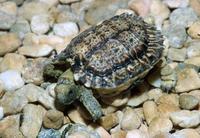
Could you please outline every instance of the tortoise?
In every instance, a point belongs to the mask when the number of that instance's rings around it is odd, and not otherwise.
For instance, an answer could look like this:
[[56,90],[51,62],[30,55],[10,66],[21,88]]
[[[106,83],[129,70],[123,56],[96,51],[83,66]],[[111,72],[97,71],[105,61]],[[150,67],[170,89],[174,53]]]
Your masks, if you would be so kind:
[[[70,104],[77,99],[82,102],[91,115],[93,120],[97,120],[102,114],[101,107],[97,100],[93,96],[91,90],[97,92],[102,96],[111,96],[116,95],[128,89],[137,85],[154,66],[161,59],[164,48],[163,43],[163,37],[160,31],[158,31],[154,25],[146,23],[142,18],[136,15],[125,13],[116,16],[104,21],[100,24],[92,27],[84,31],[74,38],[71,41],[63,51],[52,60],[52,62],[45,67],[44,74],[59,78],[55,90],[59,98],[63,99],[65,105]],[[55,68],[62,64],[69,66],[73,74],[73,77],[69,77],[70,71],[68,70],[62,75],[63,72]]]

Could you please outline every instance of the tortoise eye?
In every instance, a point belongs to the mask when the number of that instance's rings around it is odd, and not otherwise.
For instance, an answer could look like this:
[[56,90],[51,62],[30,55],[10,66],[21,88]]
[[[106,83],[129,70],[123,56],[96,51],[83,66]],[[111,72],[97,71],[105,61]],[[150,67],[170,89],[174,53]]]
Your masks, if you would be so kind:
[[133,38],[131,38],[128,40],[132,43],[133,42]]

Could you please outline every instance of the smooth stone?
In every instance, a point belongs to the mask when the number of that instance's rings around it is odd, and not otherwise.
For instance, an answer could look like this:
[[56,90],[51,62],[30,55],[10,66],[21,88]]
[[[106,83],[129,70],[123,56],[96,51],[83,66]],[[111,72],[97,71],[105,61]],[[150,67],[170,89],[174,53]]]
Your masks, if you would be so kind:
[[27,62],[26,58],[22,55],[21,55],[14,53],[9,53],[5,55],[3,59],[0,63],[0,72],[3,72],[7,70],[16,70],[20,72],[23,72],[24,68],[24,67]]
[[8,0],[11,1],[15,2],[18,6],[22,4],[23,4],[24,0]]
[[118,9],[115,14],[115,15],[119,15],[124,13],[133,14],[134,16],[135,12],[133,10],[127,9]]
[[145,133],[137,129],[133,129],[133,130],[128,131],[126,137],[127,138],[145,138],[149,137],[148,134]]
[[73,110],[68,111],[68,116],[70,119],[71,120],[76,123],[82,124],[85,125],[87,124],[85,120],[81,114],[80,115],[80,111],[79,113],[76,109],[71,109]]
[[173,11],[172,12],[169,19],[172,25],[173,24],[174,24],[185,28],[191,26],[194,22],[198,20],[198,18],[196,14],[193,9],[189,7],[184,7],[186,8],[178,8]]
[[41,57],[49,55],[52,51],[53,49],[51,46],[47,45],[36,45],[32,46],[24,46],[19,48],[18,50],[19,54],[31,57]]
[[39,133],[37,137],[40,138],[60,138],[61,137],[61,133],[57,130],[51,129],[42,129]]
[[169,118],[170,114],[173,112],[179,111],[181,109],[177,106],[176,106],[173,104],[167,103],[169,104],[163,103],[161,104],[159,104],[157,108],[159,112],[159,115],[163,117]]
[[72,22],[66,22],[64,23],[60,23],[54,24],[53,29],[53,33],[54,31],[55,35],[62,37],[69,37],[71,38],[77,35],[79,31],[78,29],[78,25],[77,27],[76,23]]
[[170,114],[170,119],[172,120],[173,124],[179,126],[183,128],[187,128],[194,127],[198,126],[200,122],[200,111],[194,111],[183,110],[175,112],[174,112]]
[[190,68],[185,68],[187,69],[184,69],[177,73],[178,79],[177,78],[177,83],[175,87],[175,89],[176,93],[180,93],[189,91],[193,90],[198,89],[200,88],[200,79],[198,74],[194,69]]
[[50,20],[53,20],[49,14],[39,14],[41,15],[36,15],[31,18],[31,28],[32,32],[34,32],[36,34],[44,34],[48,32],[50,28],[51,24],[52,21]]
[[195,66],[200,66],[200,56],[196,56],[198,57],[192,57],[188,59],[187,59],[183,62],[187,64],[197,65]]
[[173,8],[178,8],[183,7],[181,8],[186,7],[189,5],[189,0],[163,0],[163,3],[167,5],[168,7]]
[[47,92],[48,90],[48,94],[52,97],[55,98],[56,96],[54,89],[55,88],[57,84],[55,83],[51,83],[53,84],[48,85],[46,89]]
[[18,36],[17,35],[17,34],[12,33],[8,33],[6,34],[0,35],[0,56],[2,56],[6,54],[7,53],[15,51],[21,44],[21,42]]
[[155,102],[158,104],[169,104],[174,105],[178,107],[179,107],[179,96],[176,94],[164,94]]
[[158,88],[154,88],[156,89],[151,89],[150,92],[149,90],[147,94],[149,98],[149,100],[154,100],[156,102],[163,94],[162,90]]
[[45,115],[43,119],[43,123],[44,127],[49,128],[58,129],[62,126],[64,119],[64,114],[61,112],[57,110],[48,110]]
[[122,119],[120,123],[120,125],[122,129],[127,131],[128,130],[136,129],[140,127],[141,123],[142,123],[140,119],[136,113],[132,108],[128,107],[127,107],[124,112]]
[[24,137],[20,131],[19,129],[20,125],[20,115],[11,115],[13,116],[8,116],[4,118],[2,118],[4,119],[0,121],[0,137],[5,138],[24,138]]
[[200,21],[196,21],[198,22],[193,23],[189,28],[187,32],[188,32],[189,36],[193,38],[194,39],[200,39]]
[[13,2],[3,2],[5,3],[0,3],[0,29],[6,30],[11,28],[11,26],[15,23],[16,19],[17,11],[17,7],[15,3]]
[[0,79],[2,83],[3,89],[7,91],[15,91],[17,89],[22,88],[20,87],[24,86],[24,81],[22,77],[21,78],[21,73],[19,71],[13,70],[7,70],[7,71],[0,73]]
[[94,130],[99,134],[101,138],[112,138],[110,134],[102,127],[98,127],[98,128]]
[[168,53],[168,58],[173,61],[183,62],[186,58],[186,48],[176,49],[178,48],[169,48]]
[[191,95],[181,95],[179,98],[180,107],[183,109],[189,110],[193,109],[199,105],[199,99]]
[[190,41],[185,44],[187,48],[187,55],[188,59],[184,61],[186,62],[188,62],[186,61],[191,59],[189,58],[196,57],[200,56],[200,49],[199,44],[200,46],[200,41],[197,39],[193,39],[195,40]]
[[190,0],[190,5],[197,15],[200,15],[200,1],[198,0]]
[[154,70],[156,71],[152,71],[152,73],[147,76],[147,80],[149,84],[157,88],[160,88],[161,86],[161,80],[160,76],[161,78],[160,74],[160,70],[158,69]]
[[26,138],[27,137],[37,137],[38,134],[42,125],[42,120],[46,112],[46,111],[42,106],[38,105],[29,104],[27,105],[23,108],[23,120],[21,125],[20,130]]
[[118,108],[113,106],[107,105],[102,105],[102,111],[104,115],[110,114],[116,112],[114,111],[118,110]]
[[4,111],[3,107],[0,106],[0,119],[1,121],[4,116],[4,112],[3,109]]
[[127,132],[122,130],[120,130],[116,132],[111,134],[112,138],[126,138]]
[[26,34],[31,32],[31,29],[28,21],[24,19],[17,19],[17,22],[16,20],[15,24],[12,25],[10,29],[10,32],[16,33],[20,38],[21,39],[23,39],[25,35]]
[[146,101],[143,105],[143,110],[144,114],[147,124],[151,124],[150,123],[155,117],[159,116],[159,114],[156,103],[152,101]]
[[48,60],[45,58],[37,58],[35,59],[29,59],[28,58],[27,63],[24,67],[24,72],[23,70],[22,75],[23,77],[25,82],[28,83],[32,83],[38,85],[39,85],[44,82],[43,73],[44,66],[47,64],[45,62]]
[[45,14],[49,12],[48,11],[49,7],[44,3],[43,2],[31,1],[33,2],[28,2],[24,3],[20,9],[19,10],[19,15],[23,17],[29,21],[31,21],[31,18],[35,15]]
[[173,135],[172,134],[168,132],[162,132],[157,134],[152,138],[175,138],[171,136]]
[[99,121],[99,123],[104,129],[109,130],[113,127],[117,125],[118,123],[119,125],[119,119],[116,113],[111,113],[113,114],[109,114],[100,118]]
[[170,132],[172,130],[173,126],[172,122],[167,118],[159,117],[154,118],[151,122],[150,122],[148,130],[149,130],[150,137],[152,137],[160,133],[166,132]]
[[64,4],[68,4],[76,2],[80,2],[80,0],[59,0],[60,2]]
[[147,16],[150,11],[150,7],[152,2],[152,0],[130,0],[128,4],[128,7],[132,10],[134,11],[139,15],[143,17]]
[[194,129],[183,129],[178,131],[177,131],[174,133],[172,135],[173,138],[199,138],[200,137],[200,133],[199,135],[198,132]]

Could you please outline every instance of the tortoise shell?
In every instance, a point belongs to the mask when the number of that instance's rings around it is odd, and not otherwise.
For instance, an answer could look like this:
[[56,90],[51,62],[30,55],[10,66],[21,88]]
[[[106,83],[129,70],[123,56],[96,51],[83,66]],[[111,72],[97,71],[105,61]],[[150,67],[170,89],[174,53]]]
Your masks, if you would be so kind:
[[60,60],[66,59],[70,62],[72,70],[74,74],[74,79],[82,83],[87,87],[95,89],[100,90],[101,93],[106,94],[121,92],[142,79],[148,72],[159,60],[161,58],[164,47],[163,46],[163,38],[160,32],[155,29],[157,28],[144,22],[142,18],[135,15],[125,13],[120,15],[116,16],[104,21],[100,24],[96,26],[90,28],[84,31],[72,40],[65,50],[60,53],[57,58]]

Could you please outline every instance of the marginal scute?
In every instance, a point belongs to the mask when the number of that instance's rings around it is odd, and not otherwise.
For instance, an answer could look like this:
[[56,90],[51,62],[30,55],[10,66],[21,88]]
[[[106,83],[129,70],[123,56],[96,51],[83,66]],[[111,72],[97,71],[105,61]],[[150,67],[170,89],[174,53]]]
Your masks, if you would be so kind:
[[90,88],[102,90],[107,92],[109,94],[114,92],[112,91],[122,91],[126,89],[131,85],[136,83],[140,81],[148,72],[160,59],[164,48],[163,43],[163,38],[160,32],[155,27],[144,22],[142,18],[131,14],[124,13],[118,16],[115,16],[107,20],[96,26],[90,28],[80,34],[71,41],[71,42],[61,54],[62,56],[58,56],[58,60],[64,56],[68,60],[73,61],[72,69],[74,73],[74,79],[80,82],[86,86]]

